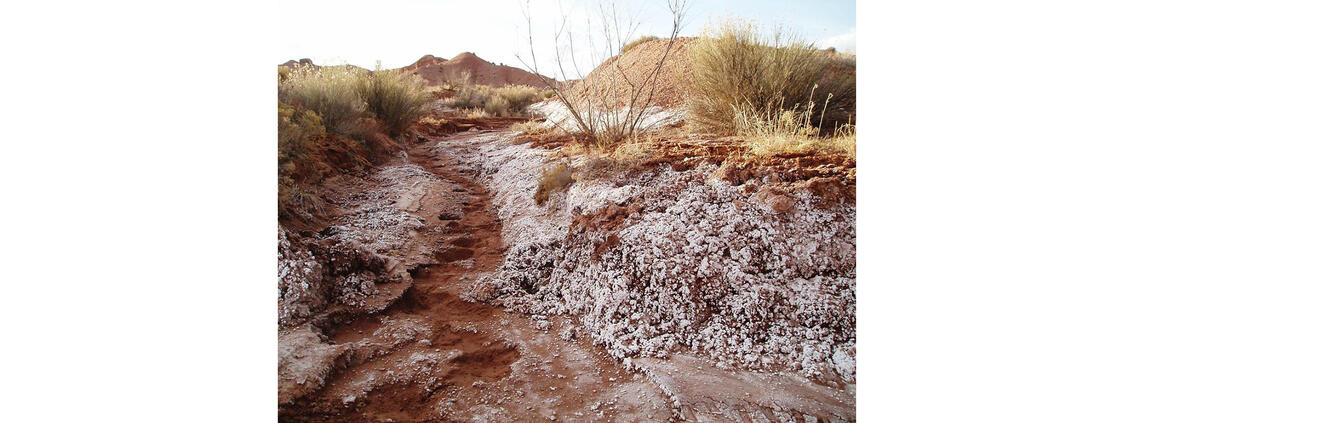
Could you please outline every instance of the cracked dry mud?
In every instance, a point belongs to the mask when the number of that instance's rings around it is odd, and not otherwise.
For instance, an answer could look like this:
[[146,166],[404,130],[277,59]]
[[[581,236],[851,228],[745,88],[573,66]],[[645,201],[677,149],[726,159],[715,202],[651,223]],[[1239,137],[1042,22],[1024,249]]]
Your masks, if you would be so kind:
[[540,317],[511,312],[494,305],[464,301],[460,296],[480,278],[488,276],[503,262],[508,247],[489,190],[477,181],[479,169],[458,159],[474,149],[479,136],[496,136],[483,131],[434,138],[413,148],[403,166],[424,168],[431,176],[400,180],[394,207],[422,221],[404,246],[381,247],[409,258],[387,264],[388,271],[407,271],[407,280],[382,284],[365,301],[384,301],[366,313],[327,312],[280,331],[280,420],[298,422],[416,421],[505,422],[519,421],[620,422],[664,421],[787,422],[837,422],[854,420],[853,386],[824,386],[794,374],[725,369],[688,354],[674,354],[665,358],[639,357],[623,363],[584,337],[568,336],[576,322],[563,315]]

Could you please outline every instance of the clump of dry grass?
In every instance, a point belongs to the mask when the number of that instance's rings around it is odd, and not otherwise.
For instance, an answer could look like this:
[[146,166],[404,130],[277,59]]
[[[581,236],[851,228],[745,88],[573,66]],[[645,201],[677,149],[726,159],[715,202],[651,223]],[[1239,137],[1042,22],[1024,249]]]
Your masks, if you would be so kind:
[[514,124],[509,129],[517,132],[521,135],[542,135],[550,133],[554,131],[553,128],[539,121],[527,121]]
[[564,191],[570,184],[574,182],[571,169],[566,163],[558,163],[544,171],[538,181],[537,189],[534,196],[534,200],[536,204],[541,205],[547,201],[552,193]]
[[627,52],[633,49],[637,46],[645,42],[652,41],[661,39],[659,37],[650,35],[646,35],[638,38],[624,45],[620,50],[623,53]]
[[[787,110],[794,111],[804,108],[803,98],[825,99],[822,114],[802,114],[807,120],[801,123],[828,133],[838,129],[831,122],[851,121],[854,102],[854,75],[848,64],[840,61],[838,55],[820,50],[780,27],[769,36],[763,36],[761,30],[751,22],[727,20],[703,30],[703,36],[693,45],[691,53],[694,76],[688,101],[689,121],[696,130],[722,135],[734,135],[745,129],[745,124],[759,117],[775,117]],[[771,125],[785,125],[789,122],[775,122]],[[746,119],[737,118],[740,112]]]
[[501,87],[493,87],[482,85],[468,85],[458,90],[454,97],[446,103],[452,107],[463,109],[481,109],[491,116],[523,116],[528,105],[542,100],[545,93],[534,87],[523,85],[509,85]]
[[424,114],[424,106],[432,100],[425,81],[417,75],[396,70],[378,70],[359,80],[357,92],[366,105],[366,109],[381,121],[390,136],[397,137],[410,125]]
[[[759,111],[744,107],[734,107],[734,126],[736,134],[745,139],[753,154],[764,156],[822,151],[833,152],[853,157],[856,152],[856,139],[855,128],[852,122],[837,125],[827,136],[822,136],[822,127],[810,125],[816,115],[816,104],[810,97],[807,103],[790,109],[780,108],[768,108]],[[823,114],[831,96],[827,95],[827,103],[822,105]]]

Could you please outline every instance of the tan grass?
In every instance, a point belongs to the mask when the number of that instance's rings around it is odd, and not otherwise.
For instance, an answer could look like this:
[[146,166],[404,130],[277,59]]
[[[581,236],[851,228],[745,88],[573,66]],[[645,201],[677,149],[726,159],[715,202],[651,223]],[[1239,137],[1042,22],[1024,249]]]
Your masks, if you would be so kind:
[[447,105],[462,109],[481,109],[491,116],[520,116],[527,115],[525,111],[528,106],[543,99],[543,92],[534,87],[522,85],[509,85],[501,87],[493,87],[482,85],[468,85],[457,91],[454,97],[447,101]]
[[534,197],[535,203],[541,205],[545,203],[553,193],[564,191],[574,181],[570,167],[564,163],[559,163],[545,170],[538,180],[538,185]]
[[650,35],[646,35],[637,38],[634,40],[624,45],[620,50],[620,52],[625,53],[632,50],[637,46],[645,42],[652,41],[661,39],[659,37]]

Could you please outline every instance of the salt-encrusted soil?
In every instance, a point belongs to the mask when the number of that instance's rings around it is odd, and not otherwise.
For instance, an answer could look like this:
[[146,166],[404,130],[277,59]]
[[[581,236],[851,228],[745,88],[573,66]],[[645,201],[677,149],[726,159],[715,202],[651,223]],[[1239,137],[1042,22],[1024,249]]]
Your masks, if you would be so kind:
[[780,192],[752,179],[737,185],[717,177],[718,167],[707,164],[676,172],[667,164],[656,170],[578,181],[540,206],[533,201],[536,180],[551,160],[547,151],[502,142],[503,134],[474,138],[477,153],[463,157],[479,166],[482,180],[492,188],[509,250],[498,272],[479,281],[469,298],[488,301],[531,314],[576,316],[580,323],[578,336],[590,338],[618,358],[661,357],[684,351],[706,356],[720,366],[767,370],[788,369],[835,386],[855,382],[855,212],[852,204],[817,205],[818,199],[809,192]]
[[579,181],[539,206],[532,199],[539,174],[554,160],[549,151],[514,144],[510,133],[474,130],[450,135],[426,135],[405,160],[397,159],[365,175],[343,175],[325,183],[333,222],[319,231],[279,231],[279,416],[281,421],[781,421],[854,421],[853,206],[818,205],[804,194],[718,180],[714,165],[673,172],[670,167],[608,179]]

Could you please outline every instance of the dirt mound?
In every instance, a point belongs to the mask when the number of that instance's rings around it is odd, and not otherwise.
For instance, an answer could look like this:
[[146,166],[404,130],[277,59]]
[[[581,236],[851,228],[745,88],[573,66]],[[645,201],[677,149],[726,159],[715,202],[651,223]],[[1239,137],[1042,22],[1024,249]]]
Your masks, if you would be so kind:
[[415,73],[427,81],[431,85],[441,85],[447,82],[450,78],[463,72],[468,72],[471,76],[471,81],[476,84],[493,86],[516,85],[526,85],[545,89],[544,79],[552,79],[531,73],[519,68],[489,62],[482,59],[470,52],[464,52],[448,60],[431,55],[424,56],[414,63],[400,70]]
[[[663,57],[665,50],[670,48],[670,40],[660,39],[641,43],[630,50],[607,60],[594,69],[583,79],[573,82],[571,93],[579,99],[602,95],[614,95],[620,99],[629,99],[633,88],[624,83],[620,74],[624,72],[626,77],[634,81],[646,81]],[[682,37],[671,41],[671,47],[665,60],[656,91],[651,99],[651,104],[667,108],[677,108],[684,105],[687,92],[692,76],[689,48],[696,41],[696,37]],[[641,94],[648,95],[648,91]]]

